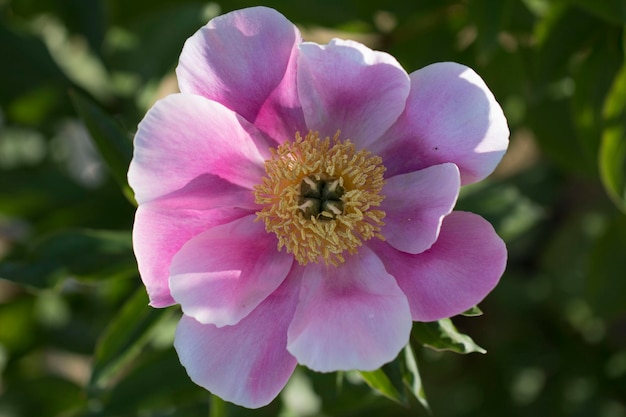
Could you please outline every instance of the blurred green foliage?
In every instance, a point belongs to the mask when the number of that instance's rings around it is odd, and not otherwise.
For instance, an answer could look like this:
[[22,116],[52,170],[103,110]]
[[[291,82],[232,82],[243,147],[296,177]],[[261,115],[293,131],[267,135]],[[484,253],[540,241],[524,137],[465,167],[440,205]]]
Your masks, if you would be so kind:
[[[509,266],[499,286],[481,306],[484,316],[477,310],[453,319],[456,327],[474,339],[458,334],[451,322],[415,325],[413,347],[378,373],[317,374],[299,368],[280,398],[261,410],[249,411],[210,398],[209,394],[189,381],[171,346],[178,311],[150,309],[136,271],[130,240],[134,209],[124,182],[134,128],[154,99],[174,90],[173,72],[184,40],[215,14],[256,4],[245,0],[207,3],[175,0],[0,0],[0,331],[0,416],[219,416],[395,416],[426,415],[426,397],[435,416],[626,416],[626,85],[626,3],[622,0],[387,0],[317,0],[305,2],[269,0],[263,4],[276,8],[301,27],[306,38],[322,42],[332,36],[354,38],[394,54],[409,72],[436,61],[456,61],[473,67],[486,81],[505,110],[512,133],[510,150],[496,173],[487,181],[463,189],[457,208],[477,212],[492,222],[509,247]],[[445,350],[480,351],[484,347],[489,354],[458,355]]]

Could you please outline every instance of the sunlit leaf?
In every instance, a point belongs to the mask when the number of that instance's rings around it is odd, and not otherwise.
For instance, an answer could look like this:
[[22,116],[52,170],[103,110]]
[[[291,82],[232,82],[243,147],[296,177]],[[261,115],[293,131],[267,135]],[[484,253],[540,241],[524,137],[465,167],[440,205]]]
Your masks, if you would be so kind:
[[455,327],[450,319],[446,318],[435,322],[415,322],[413,328],[413,335],[425,346],[438,350],[447,350],[459,353],[468,353],[472,352],[487,353],[484,349],[476,344],[469,336],[461,333]]
[[108,166],[111,173],[122,188],[125,195],[131,203],[135,204],[132,191],[128,185],[127,180],[127,172],[133,153],[132,143],[129,136],[115,120],[104,111],[101,107],[79,92],[73,91],[72,98],[77,111],[90,133],[102,157]]
[[600,149],[599,161],[601,177],[606,190],[609,195],[615,203],[622,211],[626,212],[626,65],[624,65],[615,80],[608,97],[604,108],[605,128]]

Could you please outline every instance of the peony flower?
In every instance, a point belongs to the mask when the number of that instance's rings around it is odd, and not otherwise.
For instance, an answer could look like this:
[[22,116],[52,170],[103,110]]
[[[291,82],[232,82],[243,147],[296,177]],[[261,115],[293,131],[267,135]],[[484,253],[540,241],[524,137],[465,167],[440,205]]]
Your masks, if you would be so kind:
[[185,43],[177,69],[180,92],[156,102],[139,125],[128,177],[138,203],[133,234],[139,270],[154,308],[180,304],[183,315],[176,332],[175,348],[191,379],[223,399],[248,407],[262,407],[278,395],[298,363],[316,371],[373,370],[392,360],[408,342],[413,321],[432,321],[456,315],[479,303],[497,284],[506,264],[506,248],[489,223],[473,213],[452,211],[461,185],[477,182],[491,173],[507,149],[509,132],[503,112],[480,77],[473,70],[455,63],[437,63],[408,74],[392,56],[351,41],[336,39],[325,45],[302,41],[298,29],[277,11],[257,6],[214,18]]

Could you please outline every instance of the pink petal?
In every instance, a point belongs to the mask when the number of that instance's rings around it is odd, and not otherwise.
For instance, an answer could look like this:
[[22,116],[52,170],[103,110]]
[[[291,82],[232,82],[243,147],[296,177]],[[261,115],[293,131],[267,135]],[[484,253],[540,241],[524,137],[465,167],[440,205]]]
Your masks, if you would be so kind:
[[369,150],[383,158],[389,176],[418,170],[431,165],[447,162],[453,162],[460,168],[462,185],[480,181],[492,172],[501,159],[508,146],[509,131],[504,114],[493,95],[483,81],[472,69],[456,63],[447,62],[432,64],[411,74],[411,90],[404,113],[393,127]]
[[252,213],[255,208],[253,195],[250,190],[237,186],[215,176],[204,175],[197,178],[182,189],[168,195],[141,205],[137,209],[133,230],[133,244],[141,277],[147,289],[153,307],[164,307],[176,303],[171,296],[168,282],[170,265],[173,255],[192,237],[217,225],[229,222]]
[[254,408],[264,406],[273,400],[283,388],[296,366],[296,359],[286,351],[287,337],[287,330],[297,303],[299,277],[292,273],[283,284],[260,304],[256,309],[234,326],[217,327],[210,324],[202,324],[190,317],[184,315],[178,326],[174,344],[180,359],[191,379],[197,384],[226,400],[245,407]]
[[297,45],[302,40],[298,29],[282,15],[273,9],[262,7],[254,7],[232,12],[213,19],[186,41],[181,54],[177,72],[180,90],[187,93],[198,94],[216,101],[236,112],[280,142],[293,139],[295,131],[304,129],[304,122],[295,86]]
[[203,324],[214,324],[218,327],[235,324],[245,317],[282,283],[292,266],[293,257],[285,252],[278,252],[276,236],[266,232],[263,222],[255,222],[255,216],[251,215],[227,224],[215,227],[193,238],[182,247],[174,257],[170,269],[170,287],[173,297],[181,306],[184,314],[193,317]]
[[310,263],[305,267],[299,301],[293,320],[289,328],[287,349],[303,364],[314,370],[323,372],[354,369],[373,370],[394,359],[401,349],[407,344],[412,323],[406,298],[392,277],[387,273],[378,257],[366,247],[361,247],[358,254],[347,257],[345,263],[337,267]]
[[413,255],[398,251],[383,242],[372,242],[370,245],[382,260],[388,272],[396,278],[398,284],[409,300],[413,321],[433,321],[459,314],[480,303],[497,284],[505,269],[507,254],[505,245],[488,222],[479,216],[469,212],[453,212],[444,219],[439,238],[435,244],[424,253]]
[[313,43],[301,43],[298,64],[298,90],[308,128],[320,132],[320,136],[333,136],[337,130],[341,130],[341,138],[350,139],[360,147],[365,147],[371,142],[379,138],[397,119],[404,109],[410,86],[408,75],[396,60],[388,54],[372,50],[356,42],[335,39],[327,45],[320,45]]
[[399,175],[388,179],[383,189],[385,199],[381,208],[386,212],[383,234],[387,242],[396,249],[413,254],[420,253],[429,248],[437,239],[443,217],[450,213],[455,204],[460,189],[460,181],[458,168],[452,162],[447,164],[435,165],[421,170]]
[[135,151],[129,170],[128,178],[139,204],[179,190],[199,176],[205,174],[214,174],[231,182],[251,189],[264,174],[264,158],[255,143],[264,143],[258,131],[246,121],[221,105],[198,96],[179,94],[174,94],[160,101],[150,110],[140,124],[134,141]]

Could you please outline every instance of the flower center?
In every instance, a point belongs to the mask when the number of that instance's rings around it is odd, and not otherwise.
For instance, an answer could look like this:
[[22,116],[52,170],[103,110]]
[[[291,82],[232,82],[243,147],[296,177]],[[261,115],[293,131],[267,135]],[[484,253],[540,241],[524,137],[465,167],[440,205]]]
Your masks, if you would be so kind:
[[354,146],[349,140],[339,141],[339,132],[332,138],[320,139],[317,132],[310,132],[303,138],[296,132],[296,140],[285,143],[272,150],[272,158],[265,161],[266,176],[261,184],[255,187],[255,202],[263,207],[257,213],[257,219],[263,219],[268,232],[275,233],[278,239],[278,249],[285,247],[288,253],[292,253],[300,264],[323,261],[336,266],[345,261],[344,252],[355,254],[361,243],[374,237],[385,240],[380,232],[385,214],[379,207],[384,198],[380,193],[384,184],[382,159],[365,150],[356,151]]
[[344,188],[340,184],[340,179],[336,178],[322,178],[318,179],[314,174],[303,178],[300,187],[300,198],[298,207],[306,218],[314,217],[320,220],[330,220],[336,218],[338,215],[343,214],[343,202],[341,199],[345,192]]

